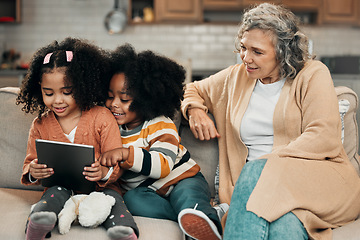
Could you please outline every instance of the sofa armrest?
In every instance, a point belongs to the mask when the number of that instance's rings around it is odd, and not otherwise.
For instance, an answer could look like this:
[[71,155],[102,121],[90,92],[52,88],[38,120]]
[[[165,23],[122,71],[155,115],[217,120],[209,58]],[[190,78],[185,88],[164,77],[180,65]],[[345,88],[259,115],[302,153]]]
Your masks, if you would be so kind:
[[0,175],[0,187],[8,188],[25,189],[29,190],[30,189],[42,190],[42,186],[25,186],[20,183],[20,179],[22,172],[22,168],[26,153],[28,134],[31,124],[35,116],[30,114],[26,114],[21,110],[21,106],[16,105],[15,103],[19,88],[15,87],[0,88],[0,91],[0,145],[1,162]]
[[339,101],[346,99],[350,104],[350,106],[344,117],[344,140],[343,145],[349,159],[356,170],[360,177],[360,165],[358,151],[359,143],[358,128],[358,124],[356,118],[356,112],[358,108],[358,97],[356,93],[351,89],[347,87],[343,86],[334,87]]

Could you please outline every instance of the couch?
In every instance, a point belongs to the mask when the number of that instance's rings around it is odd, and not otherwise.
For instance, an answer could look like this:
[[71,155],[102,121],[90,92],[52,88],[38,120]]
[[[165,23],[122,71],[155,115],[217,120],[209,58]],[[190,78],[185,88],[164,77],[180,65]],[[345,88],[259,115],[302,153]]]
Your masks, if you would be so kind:
[[[31,123],[35,116],[30,114],[26,114],[21,111],[21,106],[15,105],[15,101],[19,88],[0,88],[0,164],[0,211],[1,215],[0,224],[0,239],[19,240],[25,239],[24,229],[27,217],[30,211],[30,206],[38,201],[41,197],[43,188],[40,186],[24,186],[20,184],[20,178],[23,161],[25,156],[28,133]],[[213,196],[215,196],[214,178],[217,166],[218,157],[217,140],[204,141],[195,140],[186,122],[178,114],[175,119],[182,141],[183,145],[187,147],[191,154],[192,158],[198,162],[202,170],[201,170],[208,182]],[[358,105],[358,99],[356,94],[350,89],[346,87],[336,87],[339,100],[344,98],[350,102],[350,107],[344,117],[344,147],[353,165],[359,173],[358,137],[356,118],[356,112]],[[186,238],[179,228],[177,223],[167,220],[154,219],[143,217],[134,217],[137,223],[140,231],[140,240],[178,240]],[[53,230],[51,239],[55,240],[60,239],[74,239],[78,240],[101,239],[108,239],[105,229],[101,227],[93,229],[84,228],[74,223],[69,233],[62,236],[57,229]],[[360,239],[360,219],[354,222],[334,230],[333,239],[338,240],[343,240]]]

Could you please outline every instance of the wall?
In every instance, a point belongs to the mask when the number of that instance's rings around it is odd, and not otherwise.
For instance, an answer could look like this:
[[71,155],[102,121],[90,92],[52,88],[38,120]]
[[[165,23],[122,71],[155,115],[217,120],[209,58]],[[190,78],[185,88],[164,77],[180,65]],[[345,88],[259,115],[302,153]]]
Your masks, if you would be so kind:
[[[85,38],[93,41],[100,46],[106,49],[112,49],[121,44],[128,42],[132,44],[139,50],[150,49],[183,61],[191,58],[193,70],[214,70],[221,69],[236,62],[236,56],[234,52],[234,39],[237,29],[237,25],[210,25],[206,24],[196,25],[167,25],[163,24],[128,26],[123,34],[117,35],[109,35],[104,26],[105,15],[112,10],[114,2],[110,0],[22,0],[22,24],[0,25],[0,52],[5,49],[14,48],[22,53],[21,61],[25,62],[29,60],[34,51],[38,48],[55,40],[61,40],[68,36]],[[313,41],[314,52],[318,57],[324,55],[360,55],[360,29],[342,26],[307,26],[302,29]]]

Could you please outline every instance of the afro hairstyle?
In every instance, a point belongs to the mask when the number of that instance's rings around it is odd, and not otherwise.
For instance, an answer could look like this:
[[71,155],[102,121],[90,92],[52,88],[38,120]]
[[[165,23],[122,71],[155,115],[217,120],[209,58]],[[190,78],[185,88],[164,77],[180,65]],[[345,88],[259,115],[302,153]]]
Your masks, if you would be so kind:
[[[47,109],[43,101],[41,88],[42,74],[51,72],[57,68],[64,68],[65,72],[65,84],[71,85],[73,90],[73,97],[81,110],[87,110],[96,105],[101,105],[105,103],[106,99],[107,91],[102,82],[102,78],[106,78],[109,73],[109,65],[104,51],[85,40],[68,37],[59,43],[55,41],[48,45],[38,50],[33,56],[27,73],[22,83],[21,89],[15,104],[24,104],[22,110],[28,113],[38,112],[39,119]],[[73,51],[73,59],[68,63],[66,56],[66,51]],[[44,64],[44,58],[48,53],[52,53],[48,64]]]
[[150,120],[159,116],[165,116],[173,119],[175,114],[180,108],[181,102],[183,98],[184,91],[185,69],[180,65],[174,61],[164,56],[155,53],[149,50],[137,53],[130,44],[125,44],[116,48],[111,54],[111,63],[112,75],[119,73],[124,73],[125,77],[125,86],[127,90],[127,94],[134,98],[128,110],[135,112],[138,116],[144,120]]

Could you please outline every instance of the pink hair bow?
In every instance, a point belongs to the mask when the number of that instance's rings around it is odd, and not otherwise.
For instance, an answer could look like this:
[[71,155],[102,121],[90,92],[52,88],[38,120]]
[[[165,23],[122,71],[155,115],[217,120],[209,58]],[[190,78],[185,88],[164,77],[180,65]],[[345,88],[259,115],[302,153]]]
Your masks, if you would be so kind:
[[[73,58],[73,52],[71,51],[65,51],[66,55],[66,58],[67,62],[71,62]],[[53,53],[49,53],[44,57],[43,64],[48,64],[50,61],[50,59]]]
[[51,57],[53,53],[49,53],[44,57],[43,64],[48,64],[50,60],[50,56]]
[[67,62],[71,62],[73,58],[73,52],[71,51],[66,51],[66,54]]

